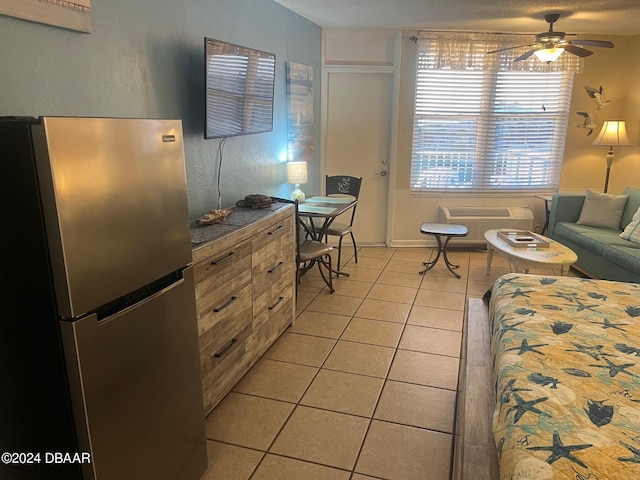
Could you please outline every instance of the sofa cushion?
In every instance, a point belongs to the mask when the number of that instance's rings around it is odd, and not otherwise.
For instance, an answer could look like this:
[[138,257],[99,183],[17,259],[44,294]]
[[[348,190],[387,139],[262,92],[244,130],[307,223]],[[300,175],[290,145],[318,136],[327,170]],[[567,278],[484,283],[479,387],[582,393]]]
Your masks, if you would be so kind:
[[594,227],[579,225],[575,223],[567,222],[561,222],[556,225],[554,232],[554,238],[562,243],[562,239],[587,249],[597,255],[602,256],[604,251],[605,243],[597,242],[585,235],[587,233],[594,233],[601,229]]
[[565,240],[569,243],[576,245],[612,263],[633,271],[640,271],[640,243],[635,243],[621,238],[617,230],[586,226],[568,222],[561,222],[556,225],[555,233],[554,237],[561,242]]
[[621,228],[623,229],[632,221],[632,217],[640,207],[640,188],[626,187],[623,192],[624,195],[629,195],[629,198],[625,207],[622,218],[621,223]]
[[577,223],[594,227],[615,229],[619,230],[622,216],[626,204],[629,197],[628,195],[614,195],[601,193],[587,188],[583,206]]
[[633,247],[616,246],[608,245],[605,249],[605,258],[610,261],[618,265],[633,271],[640,271],[640,249]]
[[640,206],[633,217],[631,222],[626,226],[624,230],[619,236],[624,239],[637,243],[640,243]]

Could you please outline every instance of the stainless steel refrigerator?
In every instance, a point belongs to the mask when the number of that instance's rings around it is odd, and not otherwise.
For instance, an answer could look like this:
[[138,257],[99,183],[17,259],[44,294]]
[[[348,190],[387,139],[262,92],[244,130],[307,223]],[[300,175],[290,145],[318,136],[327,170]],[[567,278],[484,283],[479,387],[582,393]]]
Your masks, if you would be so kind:
[[207,465],[191,250],[181,121],[177,120],[50,117],[32,118],[0,118],[2,275],[3,279],[0,328],[0,450],[1,456],[0,479],[185,479],[199,479]]

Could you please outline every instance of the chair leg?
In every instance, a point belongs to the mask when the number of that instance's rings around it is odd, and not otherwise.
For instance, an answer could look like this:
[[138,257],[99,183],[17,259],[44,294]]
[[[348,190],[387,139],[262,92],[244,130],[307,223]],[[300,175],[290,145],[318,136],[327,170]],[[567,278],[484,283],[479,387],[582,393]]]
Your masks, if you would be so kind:
[[354,249],[355,264],[356,263],[358,263],[357,248],[356,242],[354,237],[353,232],[350,232],[350,236],[351,236]]
[[338,256],[337,267],[337,271],[340,271],[341,265],[341,260],[342,244],[343,236],[340,236],[338,244]]
[[[331,262],[331,254],[326,254],[327,260],[324,260],[320,258],[318,260],[318,267],[321,275],[324,281],[328,285],[331,295],[335,291],[332,285],[332,280],[333,274]],[[325,265],[328,270],[328,280],[322,269],[321,265]]]

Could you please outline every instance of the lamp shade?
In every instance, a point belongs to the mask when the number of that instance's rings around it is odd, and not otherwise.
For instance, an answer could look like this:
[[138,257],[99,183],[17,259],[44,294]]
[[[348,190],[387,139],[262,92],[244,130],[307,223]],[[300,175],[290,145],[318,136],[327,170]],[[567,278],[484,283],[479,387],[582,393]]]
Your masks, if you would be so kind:
[[604,122],[603,126],[599,134],[592,143],[591,145],[598,146],[632,146],[632,145],[628,138],[626,131],[626,126],[624,121],[610,120]]
[[308,179],[307,174],[307,161],[291,161],[287,163],[287,179],[288,183],[295,184],[302,184],[307,183]]
[[548,48],[540,50],[535,50],[534,55],[541,61],[547,63],[552,62],[558,59],[565,49],[561,47],[556,48]]

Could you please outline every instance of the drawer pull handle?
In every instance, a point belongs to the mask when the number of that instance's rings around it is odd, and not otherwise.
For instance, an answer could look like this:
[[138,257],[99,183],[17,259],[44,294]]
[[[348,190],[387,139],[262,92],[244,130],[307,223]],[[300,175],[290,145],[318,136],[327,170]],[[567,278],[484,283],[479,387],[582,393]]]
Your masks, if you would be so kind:
[[267,233],[267,235],[272,235],[276,234],[276,233],[284,228],[284,227],[285,226],[281,225],[276,228],[276,229],[272,231]]
[[276,266],[269,270],[268,269],[268,273],[274,273],[281,268],[284,264],[284,262],[280,261]]
[[213,312],[217,313],[220,312],[228,307],[238,299],[238,297],[234,296],[232,296],[229,300],[222,305],[213,309]]
[[220,358],[226,354],[238,341],[238,340],[239,339],[235,338],[231,340],[229,344],[225,346],[222,350],[214,354],[215,359],[216,358]]
[[220,259],[212,261],[211,264],[212,265],[216,266],[221,264],[229,260],[235,256],[237,252],[233,251],[229,253],[224,257]]
[[274,310],[284,299],[283,295],[282,297],[281,295],[276,302],[272,305],[267,308],[270,310]]

